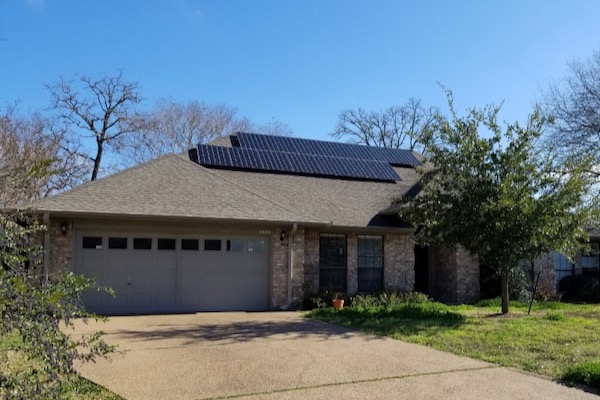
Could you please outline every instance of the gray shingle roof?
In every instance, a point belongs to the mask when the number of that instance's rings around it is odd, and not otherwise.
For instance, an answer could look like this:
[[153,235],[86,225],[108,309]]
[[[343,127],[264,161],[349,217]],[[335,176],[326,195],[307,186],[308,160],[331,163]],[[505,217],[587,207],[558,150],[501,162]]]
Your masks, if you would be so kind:
[[367,227],[381,224],[379,211],[389,208],[392,198],[407,192],[419,178],[417,172],[409,168],[395,168],[402,180],[395,183],[347,180],[206,168],[190,160],[186,154],[172,154],[81,186],[41,201],[34,205],[39,211],[58,214],[113,215],[147,217],[170,217],[244,221],[291,222],[306,224],[325,224],[342,227]]

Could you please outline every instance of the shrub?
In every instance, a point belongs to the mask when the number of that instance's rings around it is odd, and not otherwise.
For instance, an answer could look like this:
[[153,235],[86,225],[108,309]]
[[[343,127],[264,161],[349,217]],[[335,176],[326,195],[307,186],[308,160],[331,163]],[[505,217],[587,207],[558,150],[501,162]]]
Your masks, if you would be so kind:
[[597,278],[585,275],[571,275],[563,278],[559,283],[559,290],[564,293],[562,299],[569,301],[589,302],[594,303],[600,302],[600,282]]
[[339,292],[333,291],[329,291],[325,290],[317,293],[307,293],[304,298],[302,305],[302,309],[307,311],[312,310],[317,308],[332,307],[332,300],[337,297],[343,297],[347,305],[350,299],[350,298],[344,295]]
[[396,292],[383,292],[376,294],[360,294],[353,297],[350,302],[352,307],[357,308],[361,308],[380,307],[389,308],[410,303],[422,303],[429,302],[430,300],[427,295],[419,292],[407,292],[400,291]]
[[577,384],[584,384],[594,388],[600,390],[600,362],[594,362],[590,363],[585,363],[577,364],[568,368],[562,375],[562,379],[569,382]]
[[[10,214],[0,213],[0,315],[2,319],[0,326],[0,335],[17,335],[18,349],[32,364],[26,371],[14,370],[3,371],[0,375],[0,399],[39,399],[60,398],[61,387],[72,377],[75,361],[93,361],[96,356],[105,356],[115,349],[103,341],[99,332],[75,338],[59,328],[72,327],[74,318],[98,318],[94,314],[88,313],[83,306],[80,295],[85,291],[95,287],[93,281],[69,272],[53,275],[52,279],[46,280],[41,265],[43,250],[37,243],[37,237],[45,228],[37,223],[36,218],[20,213]],[[7,364],[6,354],[1,354],[0,364]]]

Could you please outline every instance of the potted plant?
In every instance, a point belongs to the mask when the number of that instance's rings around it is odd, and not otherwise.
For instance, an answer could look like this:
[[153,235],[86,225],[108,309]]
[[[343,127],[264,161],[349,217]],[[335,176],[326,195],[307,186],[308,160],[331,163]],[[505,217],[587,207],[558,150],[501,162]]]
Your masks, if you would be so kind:
[[334,309],[342,309],[344,304],[344,299],[338,291],[334,296],[332,302]]

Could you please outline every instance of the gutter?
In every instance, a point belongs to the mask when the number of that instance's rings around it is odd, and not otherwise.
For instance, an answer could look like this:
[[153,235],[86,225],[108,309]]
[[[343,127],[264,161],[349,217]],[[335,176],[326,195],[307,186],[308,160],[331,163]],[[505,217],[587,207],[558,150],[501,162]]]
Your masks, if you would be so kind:
[[291,231],[288,236],[288,263],[287,292],[287,302],[284,306],[280,307],[280,311],[286,311],[291,309],[293,301],[292,297],[293,295],[292,291],[293,287],[293,268],[294,256],[293,241],[298,228],[298,224],[294,223]]

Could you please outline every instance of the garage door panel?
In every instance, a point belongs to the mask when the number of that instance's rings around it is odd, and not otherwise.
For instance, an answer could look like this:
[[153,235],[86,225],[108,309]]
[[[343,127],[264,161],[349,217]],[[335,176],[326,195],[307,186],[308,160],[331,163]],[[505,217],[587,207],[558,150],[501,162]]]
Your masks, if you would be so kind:
[[[177,236],[149,233],[130,235],[119,233],[110,235],[93,233],[89,236],[103,237],[103,243],[107,243],[107,237],[127,237],[128,249],[100,248],[78,249],[76,270],[89,276],[97,276],[99,284],[112,287],[116,293],[116,299],[101,293],[88,292],[84,296],[84,301],[90,310],[108,314],[185,312],[198,311],[247,310],[265,310],[269,308],[270,278],[268,243],[265,239],[220,238],[216,235],[209,238],[214,241],[221,240],[222,250],[206,251],[203,239],[195,239],[191,236],[186,236],[185,251],[181,238],[176,239],[176,249],[157,250],[157,238]],[[248,245],[249,241],[266,243],[262,251],[249,252]],[[143,247],[133,240],[137,237],[149,238]],[[226,245],[230,239],[235,245]],[[82,241],[80,236],[77,242],[81,246]]]
[[122,313],[127,312],[128,308],[128,297],[126,293],[121,291],[121,292],[115,290],[115,296],[113,297],[106,293],[102,294],[102,308],[105,309],[110,310],[111,313]]
[[97,312],[102,310],[102,297],[100,293],[93,291],[89,291],[82,294],[82,302],[86,305],[88,310],[92,312]]
[[174,310],[176,306],[176,297],[174,293],[172,294],[157,294],[153,295],[153,303],[157,305],[157,307],[158,307],[165,310]]
[[141,293],[137,294],[130,294],[129,297],[130,302],[130,306],[136,309],[150,308],[152,304],[152,295],[149,293]]

